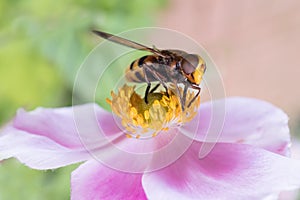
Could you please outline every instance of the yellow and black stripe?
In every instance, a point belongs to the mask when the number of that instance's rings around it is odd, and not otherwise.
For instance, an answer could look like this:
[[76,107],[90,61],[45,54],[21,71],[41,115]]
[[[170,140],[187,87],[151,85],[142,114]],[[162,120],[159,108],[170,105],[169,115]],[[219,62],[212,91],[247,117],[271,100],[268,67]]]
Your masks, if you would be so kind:
[[[146,55],[148,56],[144,56],[132,62],[125,72],[125,76],[127,80],[127,81],[134,82],[143,83],[141,82],[146,82],[145,77],[144,71],[143,67],[150,66],[154,66],[158,64],[157,61],[156,56],[154,55]],[[150,82],[152,81],[156,81],[152,75],[147,73],[148,76],[147,77]]]

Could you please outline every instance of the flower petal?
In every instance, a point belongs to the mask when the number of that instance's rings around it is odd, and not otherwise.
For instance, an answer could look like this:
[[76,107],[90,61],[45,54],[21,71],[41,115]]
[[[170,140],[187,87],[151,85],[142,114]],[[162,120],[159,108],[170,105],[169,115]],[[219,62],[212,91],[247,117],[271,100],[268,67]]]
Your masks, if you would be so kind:
[[31,134],[37,135],[44,136],[63,146],[72,148],[73,147],[81,146],[80,140],[77,136],[76,132],[76,128],[73,117],[73,113],[71,108],[59,108],[55,109],[47,108],[38,108],[30,112],[27,112],[23,109],[19,109],[15,118],[13,122],[13,127],[17,129],[22,130]]
[[144,174],[142,182],[146,194],[149,199],[231,199],[239,200],[250,199],[261,199],[269,195],[278,193],[283,190],[289,190],[300,186],[300,161],[291,159],[256,147],[244,144],[240,144],[218,143],[208,155],[203,159],[199,159],[198,153],[201,142],[194,142],[190,149],[178,160],[170,166],[155,172]]
[[[86,105],[63,108],[52,109],[40,108],[30,112],[26,112],[23,110],[19,110],[12,124],[8,125],[0,135],[0,160],[12,157],[16,157],[27,166],[38,169],[47,169],[61,167],[69,164],[86,160],[92,157],[81,141],[89,141],[89,145],[100,150],[104,153],[107,152],[100,148],[106,144],[107,144],[108,139],[103,137],[98,127],[98,119],[103,121],[112,116],[108,112],[103,110],[95,104],[86,104]],[[117,133],[114,127],[106,128],[106,134],[110,137]],[[84,124],[84,129],[80,129],[80,133],[75,119],[79,121],[81,125]],[[99,118],[94,117],[96,112]],[[90,110],[94,111],[91,114]]]
[[[287,115],[280,109],[267,102],[255,99],[237,97],[233,97],[206,103],[200,105],[199,116],[195,118],[192,122],[182,127],[180,131],[188,135],[192,132],[197,132],[195,139],[202,142],[203,141],[213,143],[217,142],[242,143],[254,145],[282,155],[286,155],[290,141]],[[217,111],[225,108],[225,115],[222,115],[222,111]],[[211,124],[215,122],[220,124]],[[217,130],[216,127],[220,127]]]
[[12,127],[8,127],[5,131],[0,138],[0,160],[6,159],[12,157],[16,158],[26,165],[32,168],[37,169],[52,169],[82,161],[86,160],[91,157],[87,152],[82,150],[76,149],[70,149],[63,146],[46,137],[30,134],[26,132],[16,129]]
[[130,200],[141,199],[146,199],[142,186],[141,182],[142,174],[137,174],[125,173],[116,171],[105,166],[94,160],[92,160],[83,164],[72,173],[71,184],[71,200],[80,200],[84,199],[93,200],[100,199],[104,200],[119,199]]
[[106,153],[90,151],[93,155],[94,158],[108,166],[113,169],[125,172],[138,173],[154,171],[165,167],[177,160],[186,150],[192,143],[192,140],[182,134],[176,129],[171,129],[167,132],[164,132],[153,138],[144,140],[140,139],[130,138],[126,138],[125,134],[124,134],[110,144],[110,148],[107,149]]
[[[13,127],[17,129],[22,130],[31,134],[37,135],[44,136],[63,146],[73,149],[73,148],[82,147],[82,136],[86,139],[92,140],[95,133],[98,129],[98,123],[96,120],[95,113],[97,113],[97,116],[101,116],[100,119],[104,119],[111,114],[101,108],[96,104],[85,104],[83,105],[75,106],[71,107],[55,108],[38,108],[33,111],[29,112],[24,111],[23,109],[19,109],[13,123]],[[80,129],[82,124],[84,125],[84,129]]]

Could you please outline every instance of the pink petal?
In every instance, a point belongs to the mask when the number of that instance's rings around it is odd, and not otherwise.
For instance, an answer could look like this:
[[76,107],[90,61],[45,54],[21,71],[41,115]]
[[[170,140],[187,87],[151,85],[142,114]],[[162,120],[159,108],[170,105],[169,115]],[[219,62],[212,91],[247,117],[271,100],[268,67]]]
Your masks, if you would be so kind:
[[280,191],[293,189],[300,186],[300,161],[291,159],[256,147],[244,144],[240,144],[218,143],[208,155],[203,159],[198,159],[198,153],[201,143],[195,142],[187,152],[178,160],[173,164],[161,170],[155,172],[144,174],[142,182],[146,194],[149,199],[233,199],[238,200],[251,199],[261,199],[272,194],[278,194]]
[[[213,143],[217,142],[240,143],[249,144],[260,147],[279,154],[286,155],[290,141],[288,122],[288,117],[283,111],[269,103],[256,99],[236,97],[200,104],[199,116],[195,118],[192,122],[187,124],[181,128],[181,131],[187,135],[190,135],[190,133],[197,132],[195,139],[199,141],[204,141]],[[223,115],[223,111],[226,111],[226,116]]]
[[13,123],[13,127],[17,129],[25,131],[31,134],[37,135],[44,136],[63,146],[72,148],[77,147],[82,145],[76,133],[76,128],[73,117],[73,113],[71,108],[58,108],[54,109],[50,108],[38,108],[33,111],[27,112],[23,109],[19,109]]
[[177,160],[186,150],[191,144],[192,140],[179,133],[177,129],[171,129],[170,131],[162,133],[155,137],[151,139],[146,140],[130,138],[126,138],[124,135],[120,136],[117,140],[112,141],[110,148],[104,153],[95,152],[91,151],[95,159],[108,166],[113,169],[125,172],[138,173],[154,171],[165,167]]
[[111,169],[105,166],[94,160],[92,160],[83,164],[72,173],[71,184],[71,200],[81,200],[85,199],[90,200],[99,200],[97,199],[106,200],[119,199],[130,200],[130,199],[134,200],[138,199],[139,200],[146,199],[142,186],[141,182],[142,174],[134,174],[119,172]]
[[[37,135],[44,136],[50,139],[63,146],[73,149],[73,148],[82,147],[82,140],[81,136],[84,136],[84,140],[92,140],[96,131],[98,134],[98,123],[96,120],[95,113],[103,119],[104,119],[111,114],[94,104],[86,104],[80,106],[57,108],[38,108],[33,111],[29,112],[24,111],[23,109],[19,109],[16,116],[14,120],[13,127],[27,132],[31,134]],[[84,130],[82,126],[80,125],[84,125]]]
[[37,169],[51,169],[83,161],[89,159],[90,155],[85,151],[81,149],[73,149],[67,148],[61,145],[46,137],[30,134],[26,132],[10,127],[5,130],[5,131],[0,138],[0,160],[6,159],[12,157],[16,158],[26,165],[32,168]]
[[[113,138],[118,137],[118,133],[115,127],[106,128],[107,137],[103,137],[103,133],[98,128],[99,123],[110,117],[112,118],[111,114],[94,104],[86,104],[86,105],[64,108],[51,109],[39,108],[30,112],[26,112],[23,110],[19,110],[14,122],[4,129],[0,136],[0,160],[11,157],[15,157],[28,166],[37,169],[47,169],[61,167],[69,164],[86,160],[92,157],[90,153],[82,142],[85,141],[90,146],[102,153],[107,153],[107,144],[111,139],[109,137]],[[99,118],[95,117],[96,112]],[[75,119],[79,121],[78,124]]]

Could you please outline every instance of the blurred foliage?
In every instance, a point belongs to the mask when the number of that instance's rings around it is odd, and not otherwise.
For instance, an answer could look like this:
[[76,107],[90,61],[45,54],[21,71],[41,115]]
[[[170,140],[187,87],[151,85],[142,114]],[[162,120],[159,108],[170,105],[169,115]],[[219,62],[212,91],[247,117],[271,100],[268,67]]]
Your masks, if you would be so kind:
[[23,38],[17,38],[19,39],[12,40],[1,46],[0,51],[0,80],[1,78],[0,91],[1,100],[0,103],[0,115],[1,113],[0,123],[12,116],[17,108],[21,106],[31,108],[40,104],[49,106],[59,104],[62,93],[62,87],[61,86],[63,82],[59,75],[43,58],[36,56],[37,52],[32,46],[29,41]]
[[[100,39],[92,35],[90,30],[94,28],[116,33],[132,28],[143,26],[152,26],[155,19],[155,14],[166,5],[165,1],[157,0],[147,1],[131,0],[127,1],[119,0],[103,0],[99,1],[83,0],[72,1],[30,0],[25,1],[15,0],[11,1],[0,1],[0,90],[0,125],[5,123],[14,116],[17,107],[24,107],[29,110],[39,106],[53,107],[71,105],[72,90],[74,78],[78,68],[91,49],[99,43]],[[30,169],[13,160],[2,162],[0,169],[0,199],[69,199],[69,182],[70,172],[75,168],[73,166],[53,171],[41,172]]]
[[12,172],[10,173],[1,173],[0,180],[1,184],[0,191],[0,199],[2,200],[17,199],[15,200],[24,199],[28,200],[57,199],[61,199],[65,200],[70,199],[70,181],[71,173],[78,165],[74,165],[62,168],[55,170],[48,170],[43,172],[31,169],[23,165],[19,164],[17,160],[12,159],[4,162],[0,167],[0,172]]

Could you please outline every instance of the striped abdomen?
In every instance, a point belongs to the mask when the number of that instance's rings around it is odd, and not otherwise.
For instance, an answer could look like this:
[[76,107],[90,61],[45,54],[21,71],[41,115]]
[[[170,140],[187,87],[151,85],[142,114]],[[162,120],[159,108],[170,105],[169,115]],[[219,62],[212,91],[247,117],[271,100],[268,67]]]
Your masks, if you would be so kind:
[[126,80],[130,82],[136,82],[138,83],[147,82],[145,78],[145,71],[149,82],[158,81],[157,76],[164,82],[169,82],[171,81],[170,77],[172,70],[171,71],[173,64],[175,68],[176,63],[172,63],[170,64],[172,65],[167,65],[161,64],[158,62],[159,56],[155,55],[147,55],[149,56],[144,56],[132,62],[130,66],[127,69],[125,73]]

